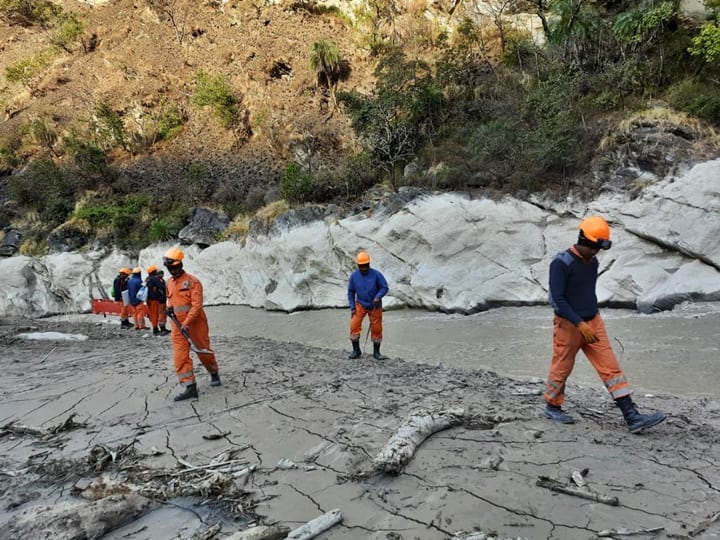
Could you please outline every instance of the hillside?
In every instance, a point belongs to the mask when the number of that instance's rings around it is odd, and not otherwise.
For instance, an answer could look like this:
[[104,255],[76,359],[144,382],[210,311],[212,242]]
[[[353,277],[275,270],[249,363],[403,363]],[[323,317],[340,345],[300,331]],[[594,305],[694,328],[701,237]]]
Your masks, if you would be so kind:
[[[351,203],[382,181],[393,191],[403,184],[435,189],[522,193],[577,188],[588,195],[609,183],[624,189],[665,174],[682,163],[717,156],[716,124],[720,126],[719,65],[711,40],[697,41],[701,24],[686,17],[675,2],[508,2],[365,2],[336,6],[311,2],[254,3],[249,1],[121,0],[91,3],[72,0],[0,0],[0,170],[0,227],[18,230],[25,239],[21,250],[29,255],[105,244],[136,250],[155,241],[175,239],[194,206],[208,207],[237,224],[224,234],[243,236],[252,213],[273,201]],[[576,14],[563,10],[572,3]]]
[[[47,119],[60,138],[74,132],[98,140],[92,130],[98,104],[107,104],[119,115],[130,137],[129,149],[110,147],[113,164],[142,179],[148,168],[161,169],[170,181],[194,163],[205,163],[217,170],[243,180],[239,187],[247,191],[254,185],[266,186],[277,180],[281,170],[307,147],[327,161],[352,152],[353,138],[346,118],[340,114],[330,114],[327,91],[319,86],[309,60],[310,48],[317,40],[332,39],[353,67],[348,85],[365,87],[370,65],[353,43],[339,16],[312,13],[301,5],[264,5],[256,8],[250,4],[184,0],[171,1],[119,0],[95,7],[72,0],[57,1],[65,13],[76,13],[84,28],[80,37],[52,58],[47,65],[21,83],[9,84],[5,72],[0,74],[5,117],[0,126],[0,138],[15,138],[32,120]],[[222,75],[238,100],[239,118],[231,128],[223,128],[207,109],[191,103],[195,74],[201,70],[214,76]],[[0,34],[6,36],[0,54],[0,65],[10,66],[26,58],[31,51],[47,50],[55,30],[39,24],[24,26],[0,20]],[[152,121],[172,106],[183,120],[182,133],[167,141],[153,144]],[[24,160],[43,149],[26,145],[22,156]]]

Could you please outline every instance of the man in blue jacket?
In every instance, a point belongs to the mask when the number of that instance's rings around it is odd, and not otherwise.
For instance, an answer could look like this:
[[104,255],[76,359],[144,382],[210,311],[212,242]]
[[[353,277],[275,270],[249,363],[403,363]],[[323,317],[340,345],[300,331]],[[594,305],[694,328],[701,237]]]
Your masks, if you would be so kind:
[[130,297],[130,303],[133,307],[134,311],[135,330],[142,330],[146,329],[145,322],[145,318],[147,314],[147,308],[145,302],[137,298],[137,293],[143,285],[142,274],[141,268],[137,267],[133,269],[132,274],[128,282],[128,290]]
[[380,353],[380,347],[382,340],[382,298],[388,293],[388,284],[382,273],[377,270],[370,268],[370,258],[367,252],[359,252],[356,257],[358,269],[351,274],[348,284],[348,303],[351,310],[350,335],[353,350],[349,357],[351,359],[358,359],[362,354],[359,343],[362,330],[362,322],[366,314],[369,316],[371,337],[374,349],[373,356],[376,360],[383,360],[387,358]]

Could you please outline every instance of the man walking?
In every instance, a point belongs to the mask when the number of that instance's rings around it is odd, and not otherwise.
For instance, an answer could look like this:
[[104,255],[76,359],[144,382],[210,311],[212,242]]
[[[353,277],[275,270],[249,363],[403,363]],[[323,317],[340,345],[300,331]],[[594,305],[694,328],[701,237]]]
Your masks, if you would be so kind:
[[558,253],[550,264],[549,281],[549,300],[554,310],[553,333],[553,354],[544,398],[546,402],[545,416],[555,421],[563,423],[574,423],[574,418],[561,409],[564,399],[565,383],[572,371],[577,353],[581,349],[595,369],[622,413],[632,434],[665,421],[666,415],[660,412],[644,415],[638,412],[631,398],[632,391],[612,349],[603,320],[599,313],[595,288],[599,264],[596,256],[599,251],[611,248],[609,224],[602,218],[595,215],[582,221],[579,226],[580,231],[577,243],[566,251]]
[[134,311],[134,323],[135,330],[142,330],[146,329],[145,322],[145,318],[147,315],[147,307],[144,301],[137,298],[137,294],[143,285],[141,273],[141,268],[137,267],[133,269],[132,274],[128,282],[128,290],[130,298],[130,303],[133,307]]
[[148,276],[146,280],[146,285],[148,292],[147,300],[148,314],[150,321],[154,336],[165,335],[171,333],[165,328],[164,321],[161,327],[160,318],[160,314],[165,312],[166,296],[165,283],[158,275],[158,269],[154,264],[147,267]]
[[348,284],[348,303],[351,311],[350,336],[353,350],[349,357],[351,359],[356,359],[361,356],[360,341],[362,330],[362,322],[366,314],[370,317],[370,333],[373,344],[373,357],[377,360],[383,360],[387,358],[380,353],[380,347],[382,340],[382,298],[388,293],[388,284],[382,273],[377,270],[370,268],[370,258],[368,253],[362,251],[357,254],[355,261],[358,267],[350,276]]
[[175,370],[180,384],[184,387],[184,391],[174,397],[175,402],[198,397],[198,391],[193,368],[193,364],[190,354],[192,342],[201,352],[195,351],[200,360],[211,376],[210,386],[221,386],[218,366],[214,352],[210,348],[209,330],[207,318],[203,308],[203,288],[201,282],[194,276],[186,272],[183,267],[184,252],[177,248],[171,248],[165,253],[164,264],[171,276],[166,285],[167,306],[168,316],[174,320],[171,332]]
[[122,297],[122,292],[128,289],[128,280],[131,272],[129,268],[123,267],[119,271],[113,282],[113,294],[114,300],[120,304],[120,310],[121,328],[124,329],[132,328],[133,326],[128,319],[128,308]]

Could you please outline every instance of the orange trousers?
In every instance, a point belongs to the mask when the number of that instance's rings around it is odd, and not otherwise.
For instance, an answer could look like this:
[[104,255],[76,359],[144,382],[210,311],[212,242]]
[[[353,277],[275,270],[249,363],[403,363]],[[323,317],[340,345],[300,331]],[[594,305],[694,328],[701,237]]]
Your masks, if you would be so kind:
[[[173,348],[173,355],[175,370],[180,384],[187,386],[195,382],[195,378],[192,359],[190,355],[191,350],[189,342],[182,334],[176,324],[172,323],[171,327],[171,340]],[[201,349],[210,349],[209,329],[206,316],[202,312],[199,317],[194,320],[188,331],[189,335],[196,346]],[[196,353],[199,359],[209,373],[216,373],[220,370],[214,353]],[[181,315],[185,315],[185,313],[178,313],[178,318],[182,324]]]
[[158,300],[147,300],[148,315],[152,328],[158,328],[160,324],[160,316],[162,312],[163,316],[165,311],[165,306]]
[[128,319],[128,308],[124,303],[122,300],[116,302],[120,305],[120,310],[119,314],[121,321],[129,320]]
[[602,318],[599,314],[587,322],[594,330],[599,339],[596,343],[586,343],[584,338],[578,329],[567,319],[555,316],[553,322],[553,352],[550,369],[544,396],[545,400],[552,405],[561,406],[565,398],[565,383],[572,371],[578,351],[582,350],[600,377],[614,400],[630,395],[632,391],[612,349]]
[[136,329],[145,329],[145,318],[147,315],[147,305],[143,302],[141,302],[135,306],[133,306],[134,310],[134,325]]
[[362,321],[367,314],[370,322],[370,335],[373,343],[382,343],[382,334],[383,330],[382,323],[382,307],[377,307],[371,310],[368,310],[358,303],[356,303],[355,310],[355,315],[351,317],[350,328],[350,341],[359,341],[362,331]]

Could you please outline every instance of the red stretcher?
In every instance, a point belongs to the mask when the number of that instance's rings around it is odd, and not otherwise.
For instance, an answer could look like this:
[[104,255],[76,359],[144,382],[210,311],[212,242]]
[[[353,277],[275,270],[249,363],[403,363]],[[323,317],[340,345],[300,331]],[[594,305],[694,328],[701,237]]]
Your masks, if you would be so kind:
[[[114,300],[108,299],[97,299],[93,298],[91,302],[91,312],[95,314],[102,314],[103,316],[112,315],[120,315],[120,304]],[[128,314],[131,315],[135,312],[131,305],[127,307]]]

